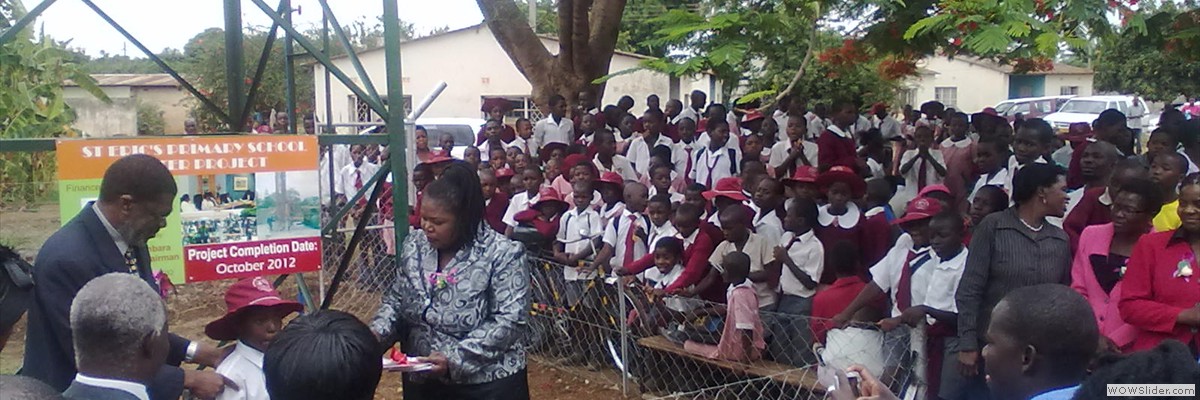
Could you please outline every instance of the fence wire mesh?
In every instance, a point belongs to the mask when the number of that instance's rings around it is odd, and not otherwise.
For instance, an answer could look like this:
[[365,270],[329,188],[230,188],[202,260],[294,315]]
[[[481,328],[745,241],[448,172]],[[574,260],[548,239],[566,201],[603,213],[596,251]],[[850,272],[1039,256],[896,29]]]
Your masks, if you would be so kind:
[[[843,328],[835,328],[833,321],[775,311],[772,306],[757,312],[767,344],[752,360],[735,361],[711,358],[712,346],[721,343],[724,305],[692,298],[670,296],[649,288],[639,277],[614,277],[610,271],[598,271],[594,278],[568,281],[562,272],[569,266],[530,250],[527,257],[530,266],[532,299],[527,345],[531,361],[556,368],[600,384],[622,388],[628,396],[638,394],[647,399],[822,399],[836,379],[832,371],[854,364],[864,365],[902,398],[915,399],[925,398],[925,361],[923,328],[901,328],[885,333],[872,323],[853,323]],[[355,252],[331,306],[369,320],[377,309],[383,291],[392,284],[395,246],[390,245],[391,227],[374,222],[368,228],[359,249]],[[326,238],[326,266],[335,266],[345,250],[355,222],[347,220],[337,234]],[[324,271],[327,286],[334,268]]]

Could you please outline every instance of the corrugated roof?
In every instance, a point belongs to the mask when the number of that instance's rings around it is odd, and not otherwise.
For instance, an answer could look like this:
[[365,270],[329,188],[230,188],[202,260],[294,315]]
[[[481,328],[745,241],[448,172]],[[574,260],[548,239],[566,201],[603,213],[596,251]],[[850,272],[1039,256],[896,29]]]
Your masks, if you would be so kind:
[[[106,87],[122,86],[143,87],[179,87],[180,85],[175,79],[168,74],[92,74],[91,77],[96,80],[99,86]],[[64,86],[76,86],[74,82],[68,80],[64,82]]]

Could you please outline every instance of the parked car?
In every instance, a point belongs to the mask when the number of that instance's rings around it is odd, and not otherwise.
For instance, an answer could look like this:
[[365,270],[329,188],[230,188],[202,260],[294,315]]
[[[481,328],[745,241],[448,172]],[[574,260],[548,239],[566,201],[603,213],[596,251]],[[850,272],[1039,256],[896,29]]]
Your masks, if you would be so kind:
[[[1090,124],[1098,118],[1100,113],[1108,109],[1115,109],[1129,115],[1136,101],[1145,110],[1149,109],[1142,99],[1131,96],[1091,96],[1087,97],[1076,97],[1069,100],[1055,113],[1043,117],[1057,132],[1066,132],[1071,124],[1081,122]],[[1143,126],[1147,126],[1147,119],[1148,114],[1143,116]]]
[[[422,126],[426,129],[430,149],[438,150],[441,137],[445,134],[450,134],[454,139],[454,146],[451,151],[451,156],[460,159],[464,157],[465,149],[475,144],[476,134],[485,123],[484,119],[472,118],[421,118],[416,121],[416,125]],[[382,124],[361,130],[359,135],[376,133],[382,131]],[[409,138],[409,143],[412,143],[413,138]]]
[[994,108],[1000,116],[1005,117],[1011,123],[1014,119],[1016,114],[1020,113],[1026,118],[1038,118],[1056,111],[1065,103],[1074,96],[1065,95],[1067,96],[1049,96],[1011,99],[1000,102]]

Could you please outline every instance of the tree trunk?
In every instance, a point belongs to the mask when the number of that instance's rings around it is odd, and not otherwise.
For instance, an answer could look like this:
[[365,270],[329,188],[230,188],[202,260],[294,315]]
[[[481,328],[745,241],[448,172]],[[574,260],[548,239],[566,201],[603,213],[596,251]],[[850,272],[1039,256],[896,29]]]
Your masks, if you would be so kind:
[[547,112],[548,98],[555,94],[563,95],[572,107],[577,103],[579,93],[586,90],[594,93],[598,102],[603,97],[604,85],[594,85],[592,81],[607,74],[616,44],[621,17],[627,0],[560,0],[557,6],[559,30],[558,55],[551,54],[543,45],[515,4],[514,0],[476,0],[492,33],[517,68],[531,84],[534,101],[543,112]]

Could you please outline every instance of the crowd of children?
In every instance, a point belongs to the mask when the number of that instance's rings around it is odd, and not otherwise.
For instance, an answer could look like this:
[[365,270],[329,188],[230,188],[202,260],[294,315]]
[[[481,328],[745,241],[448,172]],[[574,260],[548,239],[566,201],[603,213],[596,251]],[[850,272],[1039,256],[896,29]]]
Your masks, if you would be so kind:
[[[502,119],[512,106],[501,100],[487,100],[490,119],[478,134],[478,156],[465,159],[479,169],[488,204],[485,214],[491,228],[542,249],[561,264],[566,298],[572,305],[589,306],[586,283],[602,277],[621,276],[662,301],[661,333],[703,356],[748,361],[762,357],[801,367],[817,362],[811,344],[824,342],[829,331],[857,324],[884,331],[884,354],[921,353],[928,361],[929,398],[962,399],[983,384],[977,363],[964,363],[960,349],[957,290],[968,265],[968,245],[986,218],[1030,197],[1014,198],[1014,190],[1023,191],[1018,172],[1033,164],[1059,164],[1066,182],[1066,212],[1046,212],[1046,221],[1065,230],[1074,253],[1084,228],[1114,221],[1114,200],[1127,187],[1155,187],[1163,198],[1161,211],[1152,210],[1154,230],[1165,231],[1180,227],[1178,188],[1200,154],[1195,128],[1165,111],[1162,127],[1150,136],[1147,153],[1133,155],[1131,135],[1120,112],[1108,109],[1095,123],[1057,132],[1042,119],[1007,119],[990,109],[969,115],[930,101],[910,112],[892,113],[884,103],[866,107],[850,100],[826,103],[786,97],[774,105],[707,103],[705,93],[697,91],[685,103],[672,99],[660,110],[658,96],[647,98],[645,109],[635,111],[632,97],[601,108],[587,92],[573,108],[557,94],[548,100],[549,116],[537,122],[519,118],[511,128]],[[420,157],[426,173],[451,160],[447,147]],[[911,368],[902,357],[888,357],[887,369]],[[912,329],[921,329],[926,343],[909,343]],[[711,315],[709,324],[687,325],[696,315]]]

